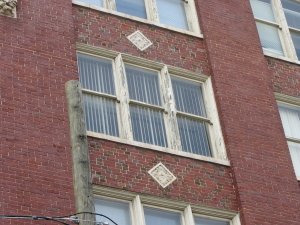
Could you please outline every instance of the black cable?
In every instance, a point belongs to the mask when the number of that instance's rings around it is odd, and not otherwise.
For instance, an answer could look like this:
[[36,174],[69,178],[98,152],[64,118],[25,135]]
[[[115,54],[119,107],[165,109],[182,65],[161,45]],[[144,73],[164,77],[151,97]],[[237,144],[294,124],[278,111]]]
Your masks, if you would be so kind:
[[55,218],[60,218],[69,217],[80,214],[90,214],[95,215],[102,216],[108,219],[116,225],[118,225],[118,224],[108,217],[102,214],[90,212],[79,212],[77,213],[76,213],[68,215],[56,217],[52,217]]
[[40,220],[44,219],[45,220],[52,220],[60,223],[66,225],[71,225],[69,224],[64,222],[54,217],[50,217],[38,216],[31,216],[15,215],[0,215],[0,218],[6,217],[4,218],[9,218],[13,219],[14,218],[18,219],[19,217],[23,217],[19,219],[25,218],[26,219]]

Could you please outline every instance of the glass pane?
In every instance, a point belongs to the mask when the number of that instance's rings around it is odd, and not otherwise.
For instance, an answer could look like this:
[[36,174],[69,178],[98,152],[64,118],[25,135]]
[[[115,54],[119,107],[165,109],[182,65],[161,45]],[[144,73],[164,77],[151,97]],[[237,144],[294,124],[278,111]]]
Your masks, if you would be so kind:
[[296,175],[296,176],[300,176],[300,144],[292,142],[288,142],[288,144],[292,160]]
[[287,105],[279,104],[279,110],[281,118],[285,133],[286,136],[289,137],[300,139],[300,108]]
[[284,11],[288,25],[295,28],[300,29],[300,4],[292,1],[286,0],[282,0],[282,5],[284,9]]
[[160,146],[166,147],[167,143],[166,141],[165,128],[163,117],[163,112],[162,112],[148,108],[137,106],[130,105],[130,109],[131,119],[133,132],[134,140],[141,142],[152,144]]
[[158,73],[153,71],[140,68],[127,65],[125,66],[126,70],[126,73],[129,91],[130,100],[131,99],[136,100],[151,104],[157,105],[161,105],[161,98],[159,88]]
[[119,136],[118,122],[117,119],[116,104],[114,100],[112,100],[92,95],[87,94],[83,94],[84,110],[85,117],[87,130],[99,133],[102,133],[113,136]]
[[194,217],[195,223],[195,225],[229,225],[229,222],[217,220],[209,218],[199,217],[200,216],[196,216]]
[[181,225],[181,217],[180,213],[173,212],[157,209],[146,207],[144,207],[144,211],[146,223],[146,225]]
[[146,19],[147,18],[146,11],[145,7],[144,0],[115,0],[116,4],[117,11],[120,12],[128,14],[134,16]]
[[188,30],[188,26],[187,21],[184,4],[185,4],[184,1],[180,0],[157,0],[157,5],[159,16],[160,23],[175,27],[182,29]]
[[104,7],[103,6],[103,1],[101,0],[79,0],[79,1],[90,4],[96,6]]
[[177,110],[184,112],[201,116],[205,117],[206,116],[203,99],[201,87],[199,83],[194,82],[179,78],[175,77],[171,77],[175,101]]
[[252,9],[254,16],[254,17],[269,21],[274,22],[276,22],[270,2],[269,3],[265,3],[267,2],[265,1],[252,0],[250,1]]
[[279,55],[284,55],[279,36],[277,28],[269,25],[257,22],[256,23],[262,47],[264,51]]
[[80,79],[82,86],[82,88],[104,93],[115,95],[115,89],[114,82],[112,65],[112,61],[96,57],[86,55],[82,54],[78,54],[78,60]]
[[184,117],[180,116],[177,117],[177,118],[180,135],[182,147],[182,150],[188,152],[201,155],[207,156],[211,156],[211,154],[208,140],[207,135],[205,123],[197,120]]
[[[293,42],[296,52],[298,59],[299,61],[300,59],[300,34],[295,32],[291,32],[291,35]],[[300,23],[300,17],[299,19],[299,25]]]
[[[118,224],[127,225],[131,225],[130,214],[129,203],[118,201],[100,198],[96,198],[94,199],[95,207],[95,212],[101,214],[102,214],[110,218],[115,222]],[[96,216],[96,220],[99,222],[109,222],[109,224],[112,224],[112,222],[106,218],[100,216]]]

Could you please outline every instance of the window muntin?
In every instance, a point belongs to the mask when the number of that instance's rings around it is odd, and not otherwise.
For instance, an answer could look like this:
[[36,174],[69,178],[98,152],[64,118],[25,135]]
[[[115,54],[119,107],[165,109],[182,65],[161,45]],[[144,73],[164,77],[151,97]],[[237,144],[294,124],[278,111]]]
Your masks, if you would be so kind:
[[286,135],[291,156],[296,175],[300,177],[300,107],[297,107],[290,105],[279,103],[278,106],[285,134]]

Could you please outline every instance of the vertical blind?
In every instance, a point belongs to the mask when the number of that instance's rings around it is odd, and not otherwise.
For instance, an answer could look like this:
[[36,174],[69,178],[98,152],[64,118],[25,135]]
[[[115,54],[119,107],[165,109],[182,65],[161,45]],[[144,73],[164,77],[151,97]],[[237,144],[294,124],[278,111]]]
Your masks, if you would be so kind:
[[[291,35],[293,42],[296,52],[298,60],[300,60],[300,33],[293,32],[289,32],[291,33]],[[300,17],[299,19],[299,24],[300,22]]]
[[181,214],[179,213],[167,211],[159,209],[156,209],[148,207],[144,207],[144,213],[145,217],[146,225],[181,225]]
[[160,23],[175,27],[182,29],[188,30],[188,25],[186,17],[184,2],[185,1],[179,0],[157,0],[157,5],[159,16]]
[[288,143],[288,144],[292,160],[296,175],[300,177],[300,145],[299,143],[289,142]]
[[[113,219],[117,224],[127,225],[131,225],[130,212],[129,203],[118,201],[107,199],[100,198],[96,198],[94,199],[95,207],[95,212],[96,212],[100,213],[108,217]],[[101,222],[108,222],[108,219],[104,218],[105,217],[96,216],[96,221]],[[111,224],[110,220],[109,223]]]
[[120,12],[134,16],[146,19],[147,18],[145,4],[144,0],[115,0],[116,6],[117,11]]
[[294,27],[292,28],[300,29],[300,4],[292,1],[286,0],[282,0],[282,5],[284,9],[285,16],[289,27]]

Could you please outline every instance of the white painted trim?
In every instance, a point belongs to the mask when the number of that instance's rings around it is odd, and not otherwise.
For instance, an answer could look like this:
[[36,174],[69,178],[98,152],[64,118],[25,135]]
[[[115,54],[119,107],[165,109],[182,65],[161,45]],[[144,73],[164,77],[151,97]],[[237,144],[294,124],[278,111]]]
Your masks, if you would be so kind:
[[[195,32],[169,26],[164,24],[146,19],[141,18],[133,16],[123,13],[119,12],[109,9],[81,2],[81,1],[76,0],[72,0],[72,2],[74,5],[78,5],[84,7],[100,11],[118,16],[126,18],[132,20],[148,24],[151,24],[156,26],[174,31],[196,37],[201,38],[203,38],[203,35],[199,32],[198,34],[198,28]],[[196,24],[198,20],[194,23]]]
[[297,180],[300,181],[300,176],[297,176]]
[[171,154],[180,156],[199,160],[214,163],[221,165],[228,166],[230,166],[230,161],[228,160],[224,160],[205,156],[194,154],[187,152],[172,149],[164,147],[149,144],[135,141],[118,137],[110,136],[105,134],[92,132],[91,131],[87,131],[87,136],[101,139],[120,143],[123,144],[130,145],[134,146],[151,150],[158,151]]
[[295,107],[299,107],[300,105],[300,96],[299,98],[292,96],[287,95],[280,93],[275,92],[274,95],[275,93],[276,100],[281,102],[285,104],[287,103],[297,106]]
[[299,60],[295,60],[284,56],[277,55],[272,53],[266,52],[264,50],[264,55],[269,57],[285,61],[299,65],[300,65],[300,61]]

